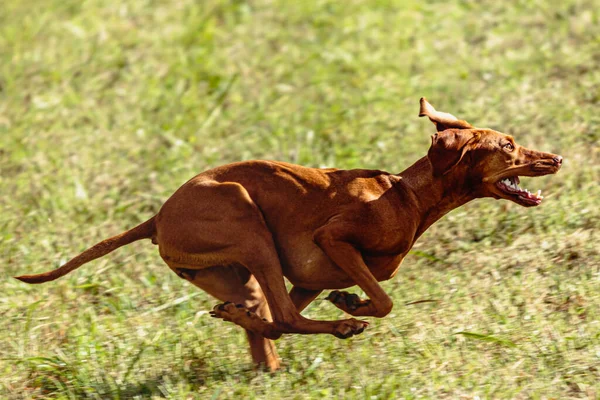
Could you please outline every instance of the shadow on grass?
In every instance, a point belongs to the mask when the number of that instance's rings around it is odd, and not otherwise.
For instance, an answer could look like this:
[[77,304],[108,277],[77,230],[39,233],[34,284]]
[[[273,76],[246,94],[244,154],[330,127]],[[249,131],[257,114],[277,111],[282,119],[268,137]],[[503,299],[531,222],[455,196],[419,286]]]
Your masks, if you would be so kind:
[[250,368],[236,368],[234,372],[226,365],[210,365],[204,358],[192,357],[188,359],[182,364],[166,366],[161,370],[149,372],[144,368],[127,372],[125,376],[117,380],[109,374],[100,375],[96,371],[93,377],[87,374],[91,371],[86,368],[79,368],[65,363],[58,358],[36,357],[22,360],[22,364],[27,365],[28,373],[25,386],[31,391],[20,395],[27,395],[31,398],[53,398],[63,396],[74,397],[78,399],[99,398],[124,399],[155,396],[163,397],[177,394],[182,389],[192,393],[204,386],[226,381],[233,375],[250,380],[256,373]]

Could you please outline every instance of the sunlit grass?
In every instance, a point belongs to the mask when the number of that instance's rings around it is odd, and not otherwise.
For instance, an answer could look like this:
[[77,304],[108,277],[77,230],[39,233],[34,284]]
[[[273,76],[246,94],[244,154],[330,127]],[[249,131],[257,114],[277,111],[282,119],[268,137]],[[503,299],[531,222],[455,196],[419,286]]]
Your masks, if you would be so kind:
[[[495,2],[338,1],[137,1],[7,0],[0,3],[0,254],[4,266],[0,300],[0,396],[8,398],[382,398],[597,398],[600,394],[600,154],[599,139],[600,38],[599,7],[591,0]],[[559,175],[524,181],[527,188],[544,190],[545,204],[533,210],[487,199],[478,201],[452,212],[423,236],[394,279],[382,284],[396,302],[391,316],[373,322],[364,334],[343,342],[330,336],[287,336],[277,341],[284,371],[271,375],[253,371],[241,329],[206,316],[215,301],[171,273],[149,243],[137,242],[48,285],[29,286],[11,279],[12,275],[39,272],[55,267],[92,244],[146,220],[178,186],[197,173],[214,166],[244,159],[278,159],[310,166],[363,167],[398,172],[426,153],[433,126],[417,116],[420,96],[425,96],[437,107],[477,125],[512,133],[520,144],[564,155],[566,163]],[[340,318],[343,314],[323,300],[316,300],[305,313],[314,318]]]

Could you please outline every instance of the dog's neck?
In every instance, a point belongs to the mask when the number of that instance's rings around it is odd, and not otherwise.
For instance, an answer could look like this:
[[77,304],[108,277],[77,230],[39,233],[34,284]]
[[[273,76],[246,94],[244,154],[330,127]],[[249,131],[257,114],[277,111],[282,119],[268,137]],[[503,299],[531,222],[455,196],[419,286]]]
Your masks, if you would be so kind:
[[407,187],[413,193],[415,198],[413,202],[418,211],[420,218],[419,225],[415,236],[415,240],[434,223],[452,210],[461,206],[477,197],[469,186],[465,182],[466,169],[457,168],[447,175],[434,177],[432,165],[426,155],[404,171],[397,175],[401,179],[397,180],[398,189],[405,191]]

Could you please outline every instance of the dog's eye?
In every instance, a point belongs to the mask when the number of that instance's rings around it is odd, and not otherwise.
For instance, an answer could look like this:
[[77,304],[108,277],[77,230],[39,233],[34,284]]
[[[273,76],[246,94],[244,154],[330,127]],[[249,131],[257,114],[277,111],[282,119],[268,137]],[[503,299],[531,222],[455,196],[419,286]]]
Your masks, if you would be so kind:
[[503,147],[506,151],[511,152],[515,149],[514,148],[513,144],[509,142],[510,143],[506,143]]

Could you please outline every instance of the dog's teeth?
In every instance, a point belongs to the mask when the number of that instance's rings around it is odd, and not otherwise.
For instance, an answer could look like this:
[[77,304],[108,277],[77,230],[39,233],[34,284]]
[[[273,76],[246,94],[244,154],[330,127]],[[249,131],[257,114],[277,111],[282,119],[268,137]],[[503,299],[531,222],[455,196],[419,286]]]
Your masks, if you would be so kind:
[[541,198],[541,190],[538,190],[537,195],[538,198]]

